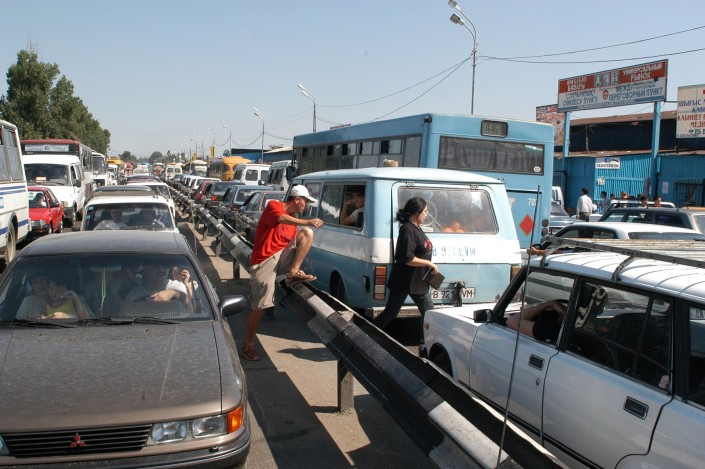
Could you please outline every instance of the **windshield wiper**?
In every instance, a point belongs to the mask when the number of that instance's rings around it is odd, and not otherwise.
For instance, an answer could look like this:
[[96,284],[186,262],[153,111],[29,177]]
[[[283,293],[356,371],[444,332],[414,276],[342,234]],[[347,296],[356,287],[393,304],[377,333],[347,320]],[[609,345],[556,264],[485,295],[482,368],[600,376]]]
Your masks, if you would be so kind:
[[62,319],[57,321],[49,319],[47,320],[40,320],[18,319],[13,319],[7,320],[0,321],[0,327],[7,326],[41,327],[54,328],[52,327],[65,328],[74,328],[76,324],[72,322],[68,323]]
[[133,320],[135,323],[146,324],[179,324],[183,321],[173,320],[156,317],[145,317],[139,316],[141,317],[134,317]]
[[124,317],[105,317],[101,318],[86,318],[80,319],[74,323],[78,325],[85,326],[108,325],[127,325],[132,324],[133,321],[132,318]]

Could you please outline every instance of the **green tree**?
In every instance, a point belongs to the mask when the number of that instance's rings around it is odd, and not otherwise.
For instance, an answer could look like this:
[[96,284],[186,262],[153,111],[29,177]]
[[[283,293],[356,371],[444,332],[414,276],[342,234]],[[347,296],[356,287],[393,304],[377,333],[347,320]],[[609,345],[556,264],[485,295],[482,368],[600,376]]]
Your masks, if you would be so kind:
[[40,62],[35,47],[30,50],[21,50],[17,56],[17,63],[9,67],[7,74],[8,92],[0,98],[0,116],[18,126],[21,138],[65,138],[79,140],[99,152],[106,153],[110,142],[110,131],[101,128],[100,124],[90,113],[80,98],[74,95],[74,86],[64,75],[59,78],[60,72],[58,65]]
[[119,157],[125,162],[131,162],[133,163],[137,161],[137,157],[133,155],[132,155],[130,151],[124,151]]
[[163,154],[162,153],[158,151],[154,151],[150,156],[148,160],[149,164],[153,164],[157,162],[163,162],[165,158]]

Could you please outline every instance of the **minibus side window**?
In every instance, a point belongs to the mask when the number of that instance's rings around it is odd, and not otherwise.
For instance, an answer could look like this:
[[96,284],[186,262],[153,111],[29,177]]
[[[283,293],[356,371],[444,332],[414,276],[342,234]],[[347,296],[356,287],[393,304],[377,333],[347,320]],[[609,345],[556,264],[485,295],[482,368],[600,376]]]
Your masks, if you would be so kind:
[[344,192],[344,184],[326,184],[319,200],[319,218],[323,220],[326,223],[335,224],[339,223]]
[[308,204],[301,216],[301,218],[306,219],[317,218],[323,218],[318,214],[321,204],[321,183],[306,183],[304,184],[307,188],[311,197],[316,198],[319,202],[316,204]]

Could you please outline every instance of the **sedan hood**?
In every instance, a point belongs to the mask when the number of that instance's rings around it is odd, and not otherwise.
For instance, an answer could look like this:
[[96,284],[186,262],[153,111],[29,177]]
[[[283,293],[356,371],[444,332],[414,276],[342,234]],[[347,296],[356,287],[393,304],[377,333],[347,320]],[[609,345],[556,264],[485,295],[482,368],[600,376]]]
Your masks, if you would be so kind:
[[213,327],[210,320],[172,325],[116,325],[95,327],[12,329],[0,330],[0,429],[8,431],[120,425],[170,420],[221,412],[221,387],[219,365]]

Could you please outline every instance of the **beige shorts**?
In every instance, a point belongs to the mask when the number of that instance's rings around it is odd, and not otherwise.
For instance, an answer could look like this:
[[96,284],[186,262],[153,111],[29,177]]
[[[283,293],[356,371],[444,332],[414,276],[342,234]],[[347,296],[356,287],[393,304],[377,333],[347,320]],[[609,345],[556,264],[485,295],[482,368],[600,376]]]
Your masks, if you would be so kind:
[[250,300],[252,309],[263,310],[269,308],[274,307],[274,297],[276,278],[277,276],[288,272],[293,261],[296,248],[296,235],[290,242],[280,251],[259,264],[250,266],[250,277],[251,291]]

